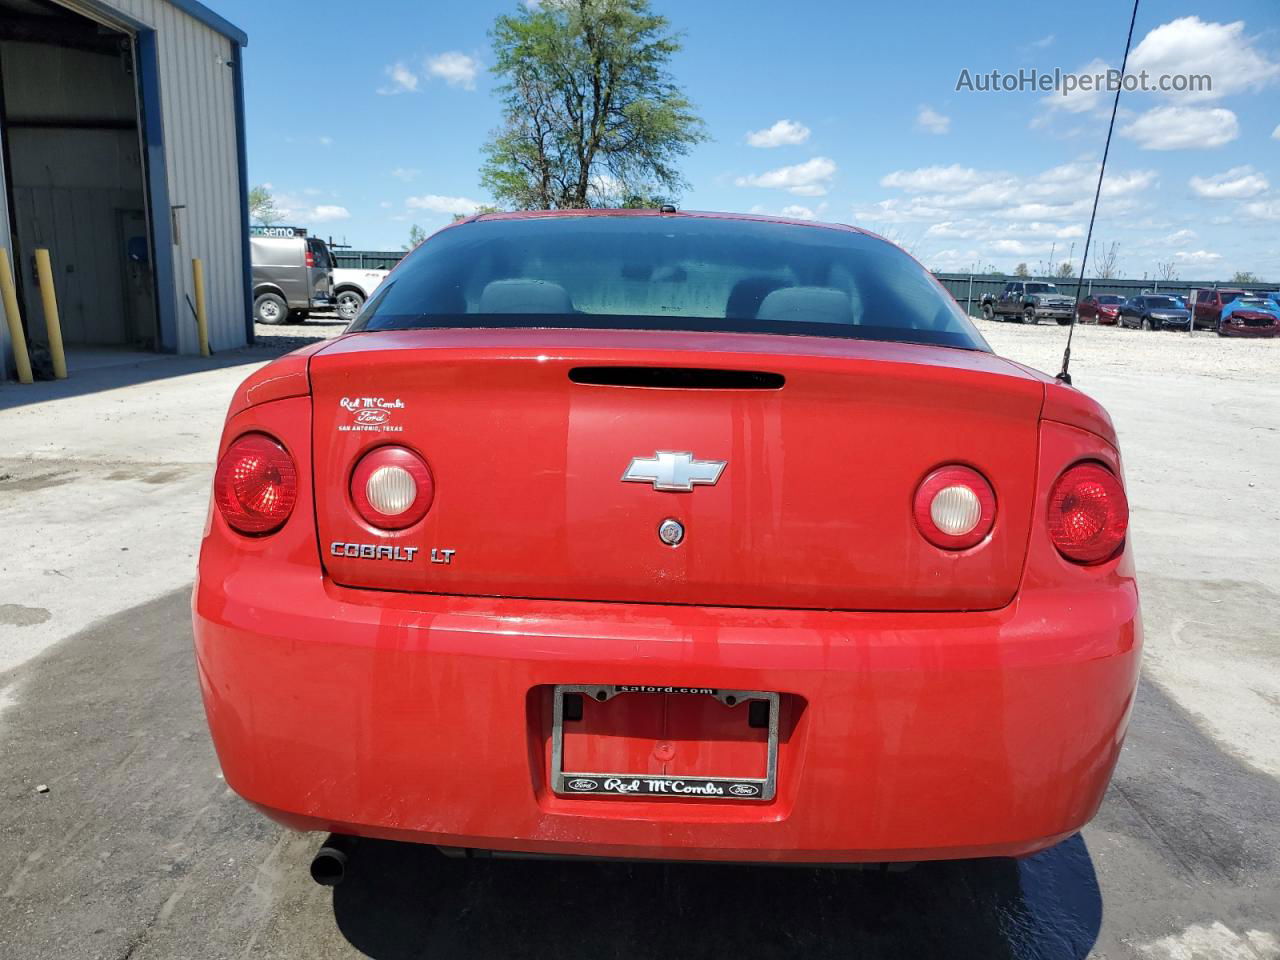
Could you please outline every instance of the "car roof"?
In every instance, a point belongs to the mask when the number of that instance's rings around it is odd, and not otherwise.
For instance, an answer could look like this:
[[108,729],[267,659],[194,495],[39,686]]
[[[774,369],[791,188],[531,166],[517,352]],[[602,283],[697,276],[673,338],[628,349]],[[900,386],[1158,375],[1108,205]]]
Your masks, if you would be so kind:
[[636,217],[695,218],[775,223],[857,233],[884,239],[875,233],[852,225],[820,221],[754,214],[710,211],[666,211],[650,208],[582,208],[578,209],[514,211],[478,214],[458,221],[454,226],[475,222],[526,219],[571,219],[589,217]]

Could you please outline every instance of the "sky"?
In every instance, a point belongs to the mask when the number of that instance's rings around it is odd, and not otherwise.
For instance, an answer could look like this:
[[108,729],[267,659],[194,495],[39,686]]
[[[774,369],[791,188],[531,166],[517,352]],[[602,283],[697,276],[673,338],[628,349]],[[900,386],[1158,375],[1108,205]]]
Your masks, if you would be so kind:
[[[973,4],[852,0],[700,0],[696,3],[652,0],[684,42],[670,69],[705,121],[710,140],[694,148],[683,164],[682,209],[754,212],[856,224],[894,239],[934,270],[1010,272],[1023,261],[1036,273],[1071,256],[1078,268],[1111,108],[1110,92],[980,91],[980,75],[1025,71],[1091,73],[1120,65],[1131,8],[1118,0],[1077,0],[1069,6],[1002,0]],[[361,249],[401,249],[414,223],[429,231],[489,200],[480,184],[481,146],[501,120],[488,33],[495,16],[519,11],[526,0],[369,0],[359,3],[318,0],[208,0],[210,6],[250,34],[244,57],[250,180],[269,185],[288,221]],[[1242,270],[1280,280],[1280,7],[1275,0],[1142,0],[1129,69],[1151,75],[1208,74],[1212,90],[1123,92],[1095,230],[1094,250],[1114,244],[1122,276],[1218,280]]]

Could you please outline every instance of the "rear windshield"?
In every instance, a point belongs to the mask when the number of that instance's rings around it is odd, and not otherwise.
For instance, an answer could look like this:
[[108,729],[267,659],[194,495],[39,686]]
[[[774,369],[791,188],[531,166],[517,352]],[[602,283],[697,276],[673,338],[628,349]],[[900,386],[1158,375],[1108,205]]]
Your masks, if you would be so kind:
[[313,238],[308,238],[306,242],[313,255],[316,267],[324,269],[332,268],[333,262],[329,249],[325,243],[321,240]]
[[990,349],[962,310],[919,264],[884,240],[849,231],[769,222],[686,216],[584,216],[477,221],[443,230],[413,251],[382,286],[351,326],[351,331],[451,327],[557,327],[775,333],[923,343],[981,350]]

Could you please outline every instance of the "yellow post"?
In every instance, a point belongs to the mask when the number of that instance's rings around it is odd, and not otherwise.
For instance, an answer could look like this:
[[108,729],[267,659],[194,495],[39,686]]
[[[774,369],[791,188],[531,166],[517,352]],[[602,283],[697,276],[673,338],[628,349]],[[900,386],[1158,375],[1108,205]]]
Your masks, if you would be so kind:
[[13,343],[14,358],[20,383],[29,384],[34,382],[25,337],[20,318],[13,275],[10,267],[8,250],[0,246],[0,300],[3,304],[10,336]]
[[204,273],[202,261],[198,258],[193,258],[192,266],[196,313],[200,352],[202,357],[210,357],[205,299]]
[[45,317],[49,344],[55,378],[66,379],[68,375],[50,259],[48,249],[38,247],[35,251],[37,272]]

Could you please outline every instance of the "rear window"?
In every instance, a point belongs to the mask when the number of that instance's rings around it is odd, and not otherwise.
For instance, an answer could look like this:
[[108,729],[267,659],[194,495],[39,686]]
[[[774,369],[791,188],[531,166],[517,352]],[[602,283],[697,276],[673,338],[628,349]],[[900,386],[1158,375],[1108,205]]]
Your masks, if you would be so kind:
[[557,327],[775,333],[923,343],[982,350],[990,349],[961,309],[919,264],[884,240],[849,231],[769,222],[686,216],[581,216],[577,217],[481,220],[443,230],[411,253],[372,298],[350,330],[464,327]]
[[306,242],[308,247],[313,254],[316,267],[323,269],[331,269],[333,265],[333,259],[327,245],[322,241],[317,239],[309,238]]

